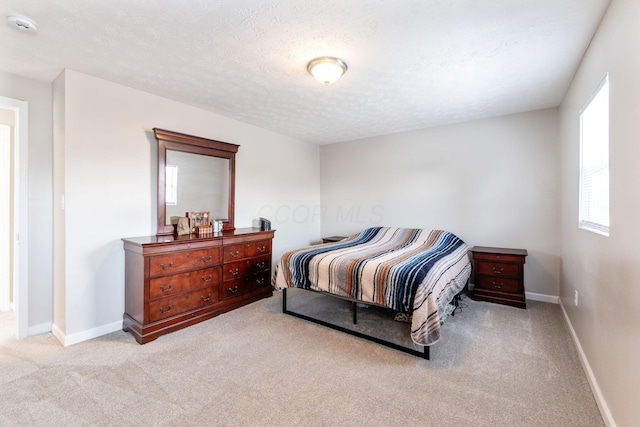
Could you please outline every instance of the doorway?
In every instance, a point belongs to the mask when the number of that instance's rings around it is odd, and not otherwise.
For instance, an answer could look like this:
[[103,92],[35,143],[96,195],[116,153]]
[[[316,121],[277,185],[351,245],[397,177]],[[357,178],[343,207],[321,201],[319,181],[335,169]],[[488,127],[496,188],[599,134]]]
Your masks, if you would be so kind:
[[1,326],[5,332],[13,324],[14,335],[19,339],[28,336],[28,321],[27,310],[28,306],[27,247],[27,208],[28,204],[27,179],[27,102],[0,96],[0,314],[0,318],[3,322]]
[[15,124],[15,111],[1,107],[0,112],[0,312],[5,312],[13,310],[13,259],[13,243],[11,237],[13,233],[12,203],[13,187],[11,182],[13,174],[13,163],[11,155],[13,151],[13,131]]

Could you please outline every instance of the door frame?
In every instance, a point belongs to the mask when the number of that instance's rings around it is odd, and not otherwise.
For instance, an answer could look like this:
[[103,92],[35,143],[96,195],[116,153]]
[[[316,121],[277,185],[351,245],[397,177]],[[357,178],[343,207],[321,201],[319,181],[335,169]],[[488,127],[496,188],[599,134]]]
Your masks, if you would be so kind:
[[13,250],[14,255],[13,264],[14,308],[16,316],[16,337],[20,339],[28,336],[28,102],[0,96],[0,107],[15,111],[14,144],[14,189],[13,212],[14,223]]

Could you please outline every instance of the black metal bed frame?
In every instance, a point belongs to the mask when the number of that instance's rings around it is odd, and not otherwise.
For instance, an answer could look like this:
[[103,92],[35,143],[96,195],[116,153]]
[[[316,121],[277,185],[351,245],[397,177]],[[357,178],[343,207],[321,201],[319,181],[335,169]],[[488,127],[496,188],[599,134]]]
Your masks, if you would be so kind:
[[[282,312],[289,315],[315,323],[339,331],[394,349],[428,360],[430,359],[430,346],[423,346],[423,351],[420,351],[407,347],[353,330],[302,314],[291,311],[287,309],[287,288],[283,288],[283,293]],[[357,302],[349,299],[346,299],[352,302],[353,318],[353,323],[357,325]],[[323,293],[323,295],[331,296],[343,299],[345,298],[335,296],[335,295]],[[458,296],[453,298],[457,305]]]

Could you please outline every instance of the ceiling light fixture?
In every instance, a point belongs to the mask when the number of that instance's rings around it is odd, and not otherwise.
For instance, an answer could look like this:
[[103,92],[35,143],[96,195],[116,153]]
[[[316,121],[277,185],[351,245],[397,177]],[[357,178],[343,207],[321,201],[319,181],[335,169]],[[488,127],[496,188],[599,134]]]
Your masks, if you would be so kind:
[[17,29],[21,31],[32,33],[37,32],[38,27],[37,23],[33,20],[27,17],[18,15],[8,15],[7,20],[8,24]]
[[308,72],[318,81],[326,85],[333,83],[339,79],[347,70],[347,66],[345,62],[340,59],[333,57],[320,57],[310,61],[307,66]]

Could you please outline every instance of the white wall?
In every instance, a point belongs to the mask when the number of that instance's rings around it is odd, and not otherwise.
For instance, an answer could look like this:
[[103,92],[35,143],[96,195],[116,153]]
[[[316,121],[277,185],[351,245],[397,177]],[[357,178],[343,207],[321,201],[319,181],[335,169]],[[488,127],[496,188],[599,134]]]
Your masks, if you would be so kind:
[[545,110],[330,145],[321,146],[321,198],[323,207],[322,236],[347,235],[371,226],[381,225],[407,227],[444,229],[453,232],[470,245],[524,248],[530,253],[525,266],[525,287],[527,292],[555,296],[559,294],[558,178],[559,174],[557,122],[557,109]]
[[[203,110],[66,69],[64,76],[64,187],[66,206],[64,213],[65,231],[64,285],[55,285],[65,288],[65,326],[60,331],[66,343],[72,343],[119,328],[124,310],[124,257],[121,238],[156,234],[156,142],[151,128],[157,127],[232,143],[240,145],[236,168],[236,228],[252,226],[256,219],[284,206],[302,205],[310,208],[319,205],[319,171],[318,146],[280,135]],[[287,219],[275,222],[274,259],[278,259],[286,248],[306,245],[319,238],[319,224],[308,220],[299,222]]]
[[52,119],[51,104],[52,96],[50,84],[29,79],[6,73],[0,71],[0,96],[26,101],[28,105],[28,226],[29,236],[28,245],[29,251],[28,282],[28,326],[30,331],[42,332],[51,325],[52,311],[52,189],[51,183],[52,175]]
[[53,217],[53,281],[51,285],[53,289],[53,332],[58,336],[66,330],[66,290],[65,285],[66,233],[64,212],[62,208],[62,196],[64,193],[65,181],[65,72],[64,70],[52,84],[53,92],[52,114],[53,118],[53,192],[54,196]]
[[[640,14],[640,3],[636,0],[613,0],[589,48],[560,108],[562,155],[562,276],[561,299],[584,356],[585,361],[607,422],[623,426],[637,426],[640,419],[640,370],[637,365],[640,352],[640,257],[637,247],[640,237],[638,222],[640,215],[640,169],[637,164],[640,157],[640,47],[640,31],[638,25]],[[611,219],[610,236],[606,237],[578,229],[579,113],[608,71],[610,78],[610,211]],[[579,307],[573,305],[574,290],[579,291]]]

